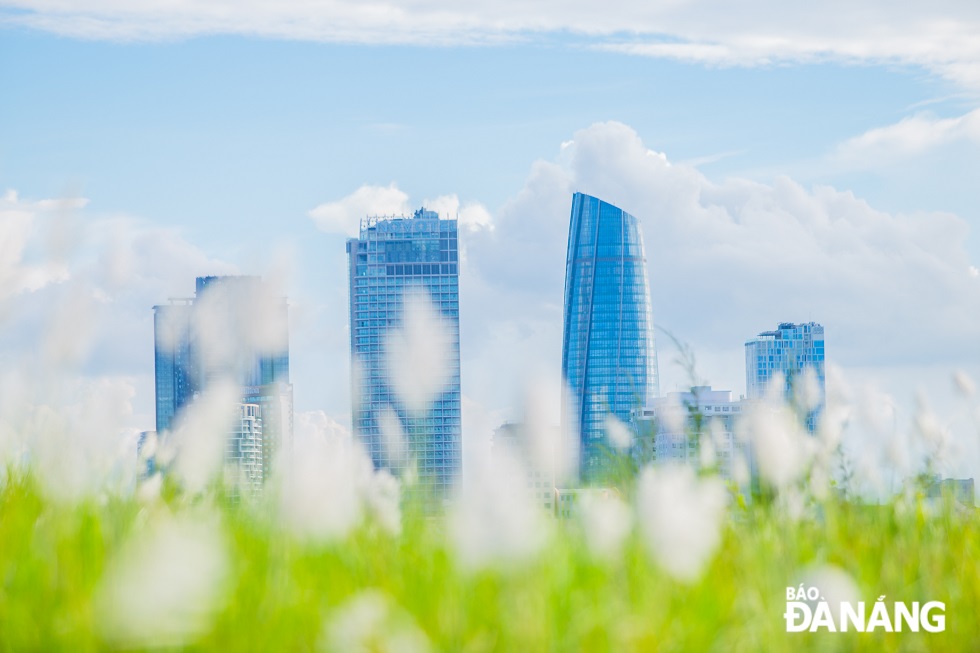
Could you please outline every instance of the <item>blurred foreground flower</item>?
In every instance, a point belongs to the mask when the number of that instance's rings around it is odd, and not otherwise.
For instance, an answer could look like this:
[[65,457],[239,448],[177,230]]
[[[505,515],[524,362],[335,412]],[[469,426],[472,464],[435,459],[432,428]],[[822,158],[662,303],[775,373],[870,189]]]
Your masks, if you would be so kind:
[[[819,600],[827,603],[830,608],[829,612],[836,626],[840,628],[840,605],[844,603],[857,604],[861,599],[861,594],[853,577],[845,571],[835,565],[825,564],[810,567],[801,571],[799,579],[792,582],[793,586],[816,587],[819,591]],[[807,599],[812,610],[816,608],[817,600]]]
[[955,386],[962,396],[968,399],[972,398],[976,392],[976,385],[970,376],[966,372],[959,370],[953,373],[953,380]]
[[223,467],[228,436],[234,417],[234,411],[239,407],[240,391],[236,384],[226,380],[213,382],[207,389],[184,408],[178,419],[177,426],[167,447],[158,445],[162,451],[158,455],[161,464],[166,465],[172,459],[177,477],[190,493],[201,492]]
[[606,415],[604,422],[604,430],[609,441],[615,449],[622,451],[630,447],[632,440],[632,435],[628,427],[611,413]]
[[122,648],[187,645],[206,633],[214,615],[224,602],[228,570],[227,551],[219,532],[220,524],[214,519],[173,518],[168,516],[151,525],[150,529],[126,544],[117,558],[110,563],[96,595],[97,617],[100,630],[106,640]]
[[337,609],[326,624],[319,648],[324,651],[341,651],[347,653],[425,653],[431,649],[428,638],[409,613],[399,606],[388,596],[379,590],[364,590],[354,596]]
[[641,472],[637,489],[637,505],[639,526],[651,554],[666,571],[680,581],[693,582],[700,576],[720,543],[727,499],[727,491],[723,481],[716,477],[698,478],[690,466],[669,464],[658,468],[648,467]]
[[584,532],[586,543],[592,555],[603,560],[613,560],[621,550],[624,540],[628,535],[632,526],[632,515],[628,506],[610,490],[603,493],[584,493],[580,499],[579,513]]
[[452,332],[448,323],[440,314],[425,290],[407,291],[404,295],[401,327],[388,332],[385,349],[386,353],[387,376],[397,395],[409,410],[418,412],[426,409],[448,383],[452,369],[450,358],[452,349]]
[[450,535],[461,563],[467,568],[480,568],[502,563],[520,562],[538,553],[546,542],[546,534],[543,511],[535,504],[526,488],[527,471],[514,452],[502,448],[495,451],[492,462],[475,466],[452,507],[449,517]]
[[372,463],[361,447],[351,439],[334,436],[313,438],[298,442],[289,456],[283,460],[279,470],[279,516],[283,526],[301,539],[319,540],[342,539],[368,515],[372,515],[380,526],[390,533],[397,534],[401,527],[400,499],[400,483],[386,471],[375,472]]
[[806,434],[801,425],[799,418],[790,407],[781,402],[762,402],[751,405],[737,426],[741,440],[750,442],[763,480],[776,489],[782,489],[798,481],[803,474],[814,452],[815,440]]

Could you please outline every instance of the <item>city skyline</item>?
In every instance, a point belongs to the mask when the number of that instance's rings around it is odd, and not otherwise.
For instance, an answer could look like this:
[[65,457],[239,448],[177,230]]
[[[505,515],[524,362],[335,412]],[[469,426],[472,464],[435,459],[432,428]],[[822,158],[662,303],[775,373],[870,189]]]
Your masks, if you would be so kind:
[[[854,396],[889,394],[897,405],[896,430],[910,430],[919,389],[954,434],[963,434],[970,416],[949,377],[958,368],[980,378],[976,314],[980,311],[980,197],[970,174],[980,162],[976,135],[977,85],[965,71],[976,68],[957,36],[910,30],[928,46],[891,58],[888,37],[846,31],[844,24],[791,20],[795,30],[779,30],[780,11],[761,22],[733,20],[728,7],[707,36],[668,19],[662,33],[705,48],[628,47],[616,31],[576,32],[587,20],[574,8],[509,42],[428,44],[411,9],[400,43],[340,43],[330,37],[255,39],[228,25],[209,36],[170,31],[164,41],[121,29],[150,15],[158,26],[180,26],[161,6],[125,16],[83,3],[71,14],[114,29],[70,35],[56,29],[67,17],[39,7],[3,11],[0,73],[10,96],[0,109],[0,209],[4,216],[3,348],[13,375],[32,352],[72,365],[64,401],[101,383],[120,396],[119,428],[131,434],[154,422],[151,305],[193,292],[192,278],[207,274],[262,274],[290,297],[298,433],[350,432],[349,364],[343,244],[365,214],[407,214],[422,204],[460,219],[461,334],[463,423],[475,442],[521,412],[522,389],[543,375],[553,388],[560,358],[564,238],[572,192],[588,193],[641,216],[658,325],[696,352],[698,375],[713,385],[744,393],[744,340],[767,325],[817,320],[833,331],[835,363],[845,372]],[[668,339],[661,337],[661,391],[690,386]],[[905,25],[968,24],[971,12],[919,6]],[[754,39],[762,50],[746,51],[746,24],[770,34],[807,32],[794,53],[784,40]],[[962,436],[961,477],[980,469],[978,446]],[[632,14],[640,30],[660,19]],[[558,392],[552,390],[551,415],[558,420]],[[483,10],[473,9],[473,25],[485,25]],[[571,25],[569,33],[549,31],[556,22]],[[931,23],[923,15],[958,19]]]

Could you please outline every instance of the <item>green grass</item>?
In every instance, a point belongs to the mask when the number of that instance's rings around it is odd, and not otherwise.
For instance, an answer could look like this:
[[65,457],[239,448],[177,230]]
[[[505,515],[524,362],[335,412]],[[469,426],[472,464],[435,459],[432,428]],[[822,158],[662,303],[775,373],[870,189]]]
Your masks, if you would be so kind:
[[[474,571],[461,568],[449,542],[445,519],[406,515],[401,535],[393,536],[367,522],[339,542],[301,542],[279,528],[268,510],[252,506],[214,507],[205,499],[190,501],[175,494],[148,507],[132,499],[89,499],[67,504],[50,501],[31,474],[10,473],[0,490],[0,650],[105,650],[118,642],[107,637],[97,602],[103,577],[129,541],[142,535],[164,516],[217,512],[213,527],[227,550],[228,572],[218,607],[197,637],[180,645],[191,650],[250,651],[307,651],[330,646],[324,632],[351,598],[371,588],[386,596],[391,610],[376,634],[405,627],[423,631],[434,651],[970,651],[980,646],[980,524],[975,511],[958,509],[931,514],[921,504],[866,506],[831,501],[797,522],[766,506],[732,507],[720,549],[695,584],[679,584],[657,566],[634,528],[620,555],[605,563],[590,556],[578,521],[556,522],[544,550],[528,561]],[[945,633],[785,633],[785,587],[799,582],[801,569],[820,564],[831,564],[851,574],[869,606],[882,593],[892,601],[940,600],[946,603]]]

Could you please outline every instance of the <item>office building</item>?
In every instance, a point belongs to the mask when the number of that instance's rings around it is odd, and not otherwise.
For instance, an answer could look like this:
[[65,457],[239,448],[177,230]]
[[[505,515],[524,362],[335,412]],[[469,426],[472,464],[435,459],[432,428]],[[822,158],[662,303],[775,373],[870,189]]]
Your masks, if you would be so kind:
[[749,400],[764,398],[774,378],[779,377],[785,385],[783,397],[798,409],[809,431],[814,432],[825,402],[825,365],[824,328],[819,324],[810,322],[799,324],[781,322],[776,330],[760,332],[756,338],[745,342],[746,366],[746,393]]
[[288,328],[287,301],[271,285],[254,276],[209,276],[196,278],[194,297],[170,299],[168,303],[154,307],[156,422],[158,437],[165,441],[168,432],[178,426],[181,411],[212,384],[221,381],[229,381],[240,387],[241,403],[234,418],[230,420],[227,461],[241,464],[244,475],[251,483],[260,482],[270,474],[275,455],[292,437],[292,387],[289,380]]
[[[351,355],[352,369],[352,424],[377,468],[388,468],[398,475],[413,459],[421,478],[437,497],[446,497],[461,472],[461,408],[459,358],[458,241],[456,219],[439,219],[438,214],[422,208],[411,216],[371,217],[361,220],[359,237],[348,240]],[[388,376],[385,345],[389,330],[401,328],[403,303],[408,293],[426,292],[449,330],[449,352],[439,352],[448,355],[449,376],[445,387],[424,411],[411,410],[396,393]],[[382,423],[391,410],[396,414],[408,442],[408,456],[396,456],[387,451]]]
[[253,491],[261,489],[265,476],[263,432],[260,408],[257,404],[240,403],[237,408],[226,443],[225,461],[236,464],[240,480],[239,487]]
[[636,218],[611,204],[581,193],[575,193],[572,202],[566,264],[562,374],[571,391],[571,400],[563,406],[563,428],[567,434],[578,434],[580,441],[580,470],[584,482],[594,481],[601,470],[609,442],[605,441],[604,426],[606,415],[611,414],[626,424],[632,424],[635,415],[658,394],[658,375],[651,306],[642,236]]

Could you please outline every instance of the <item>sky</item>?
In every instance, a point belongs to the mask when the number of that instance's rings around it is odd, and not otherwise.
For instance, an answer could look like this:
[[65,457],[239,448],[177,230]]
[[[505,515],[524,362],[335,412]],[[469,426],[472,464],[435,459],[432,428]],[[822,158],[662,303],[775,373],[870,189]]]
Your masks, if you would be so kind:
[[195,275],[259,273],[281,284],[291,304],[291,368],[298,420],[350,428],[345,241],[366,214],[409,212],[423,204],[461,219],[461,343],[464,437],[476,443],[504,420],[519,418],[527,385],[559,375],[565,249],[572,192],[595,194],[637,216],[643,226],[664,391],[690,385],[669,334],[695,351],[699,378],[740,395],[744,390],[744,341],[782,321],[818,321],[826,327],[827,355],[855,407],[855,422],[876,423],[867,398],[892,396],[894,430],[911,429],[927,404],[960,448],[948,474],[980,474],[980,414],[950,379],[957,369],[980,379],[980,6],[959,2],[829,2],[807,7],[776,2],[534,2],[280,2],[61,0],[0,1],[0,359],[8,391],[40,363],[59,374],[32,385],[34,402],[66,402],[104,390],[120,403],[106,408],[126,430],[149,430],[153,424],[152,305],[193,293]]

